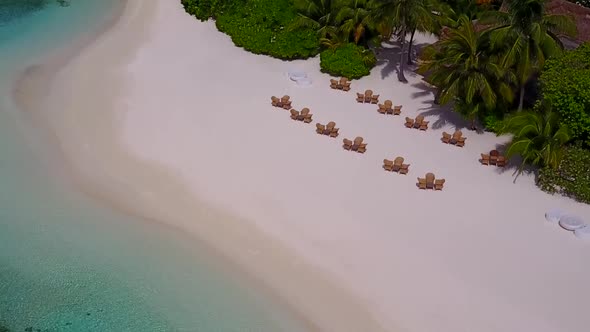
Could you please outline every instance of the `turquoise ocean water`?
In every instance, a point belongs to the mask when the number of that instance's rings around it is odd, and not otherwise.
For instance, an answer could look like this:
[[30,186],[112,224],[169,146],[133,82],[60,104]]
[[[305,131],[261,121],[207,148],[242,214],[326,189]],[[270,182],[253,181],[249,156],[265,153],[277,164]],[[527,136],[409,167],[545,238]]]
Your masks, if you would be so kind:
[[254,288],[192,240],[176,231],[122,214],[78,192],[72,184],[49,170],[56,165],[43,141],[10,99],[10,83],[16,73],[35,63],[47,52],[64,45],[81,34],[97,28],[105,17],[112,14],[120,0],[72,0],[69,7],[59,7],[54,0],[0,0],[0,326],[15,331],[302,331],[304,325],[273,299]]

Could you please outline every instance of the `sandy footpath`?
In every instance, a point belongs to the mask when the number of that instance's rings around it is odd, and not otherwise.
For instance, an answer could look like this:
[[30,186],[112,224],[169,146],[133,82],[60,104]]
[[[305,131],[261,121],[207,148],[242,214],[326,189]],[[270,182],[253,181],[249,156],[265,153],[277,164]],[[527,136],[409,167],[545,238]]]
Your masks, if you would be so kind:
[[[480,332],[495,331],[578,332],[590,327],[590,287],[585,286],[590,277],[590,241],[585,242],[543,220],[545,211],[557,207],[590,219],[590,207],[539,192],[531,175],[523,175],[514,183],[513,170],[479,166],[478,155],[505,143],[507,139],[468,131],[456,116],[432,105],[432,95],[416,75],[408,74],[409,84],[397,83],[393,55],[396,46],[387,46],[371,76],[353,82],[349,93],[329,89],[329,76],[319,73],[319,59],[285,62],[244,52],[216,30],[212,22],[202,23],[184,13],[179,1],[129,1],[127,10],[117,25],[66,66],[57,76],[48,105],[54,106],[53,124],[64,151],[89,188],[128,209],[193,233],[229,258],[243,266],[322,331],[353,331]],[[354,94],[367,88],[403,107],[401,117],[379,115],[375,105],[356,104]],[[290,120],[288,112],[271,107],[270,96],[291,95],[295,108],[310,107],[314,121],[311,125]],[[416,188],[416,178],[428,172],[447,180],[443,192],[421,191]],[[382,171],[382,160],[400,155],[411,165],[407,176]],[[468,138],[464,149],[440,143],[441,131],[452,132],[458,126]],[[432,126],[426,133],[403,127],[404,117],[424,114]],[[342,150],[342,137],[351,139],[361,135],[369,145],[364,155]],[[315,122],[335,121],[341,133],[337,140],[315,134]],[[293,68],[305,70],[314,82],[311,87],[298,87],[285,76]],[[422,35],[418,44],[433,40]]]

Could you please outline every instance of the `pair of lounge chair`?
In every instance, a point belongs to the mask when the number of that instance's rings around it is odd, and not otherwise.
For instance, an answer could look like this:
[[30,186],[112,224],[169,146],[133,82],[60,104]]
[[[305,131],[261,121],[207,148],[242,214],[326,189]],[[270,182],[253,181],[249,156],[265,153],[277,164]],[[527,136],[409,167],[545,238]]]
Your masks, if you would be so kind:
[[393,160],[384,159],[383,162],[383,167],[386,171],[397,172],[400,174],[407,174],[409,171],[409,164],[403,164],[405,158],[401,157],[397,157],[392,161]]
[[372,90],[366,90],[364,94],[360,93],[357,93],[357,99],[356,97],[357,102],[362,103],[368,103],[377,104],[378,102],[379,95],[374,95]]
[[483,154],[482,152],[480,162],[484,165],[495,165],[499,167],[505,167],[507,161],[505,156],[500,155],[498,151],[496,150],[491,150],[489,154]]
[[316,123],[316,133],[329,136],[333,138],[337,137],[340,134],[338,133],[339,129],[335,127],[336,123],[332,121],[327,124],[328,125],[323,125],[319,123]]
[[303,108],[300,112],[293,109],[290,110],[291,115],[291,119],[299,121],[303,121],[304,123],[308,123],[312,122],[312,114],[308,113],[311,111],[307,108]]
[[442,190],[444,186],[445,180],[446,179],[435,179],[435,175],[432,173],[427,173],[424,178],[417,178],[418,182],[417,185],[419,189],[425,189]]
[[332,79],[330,79],[330,86],[332,89],[336,89],[345,91],[349,91],[350,89],[351,82],[346,77],[342,77],[338,80]]
[[460,130],[456,130],[452,135],[446,132],[443,132],[442,136],[441,141],[446,144],[451,144],[459,147],[463,147],[465,144],[466,137],[462,137],[462,133]]
[[367,143],[363,143],[363,138],[361,137],[357,137],[352,141],[348,139],[343,139],[343,146],[344,150],[355,151],[359,153],[363,153],[367,151],[366,150]]
[[274,96],[271,97],[271,102],[272,106],[278,107],[280,108],[287,109],[285,110],[291,109],[291,103],[290,96],[286,95],[279,99],[278,97]]
[[402,106],[401,105],[393,107],[391,100],[387,100],[382,104],[378,104],[378,112],[382,114],[387,114],[400,115]]
[[424,117],[423,115],[419,115],[414,119],[407,117],[404,119],[406,120],[405,127],[409,128],[413,128],[425,131],[426,129],[427,131],[428,127],[429,121],[424,121]]

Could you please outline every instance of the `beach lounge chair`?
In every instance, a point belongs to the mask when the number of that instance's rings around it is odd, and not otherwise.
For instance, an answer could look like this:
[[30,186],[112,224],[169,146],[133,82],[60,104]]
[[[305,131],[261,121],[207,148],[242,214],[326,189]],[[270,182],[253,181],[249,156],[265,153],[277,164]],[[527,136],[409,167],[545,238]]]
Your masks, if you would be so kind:
[[371,101],[369,101],[373,104],[377,104],[378,102],[379,96],[378,94],[376,95],[372,95],[371,97]]
[[424,122],[424,116],[422,115],[418,115],[415,119],[414,124],[414,128],[420,128],[420,127],[422,123],[423,120]]
[[360,143],[358,148],[357,151],[359,153],[365,153],[366,151],[366,149],[367,143]]
[[418,182],[417,184],[419,189],[427,189],[426,183],[426,179],[424,178],[418,178],[420,177],[417,178]]
[[339,128],[334,128],[330,131],[329,136],[333,138],[334,138],[338,136],[339,134]]
[[378,104],[378,112],[382,114],[386,114],[387,113],[387,109],[388,109],[386,105],[382,104]]
[[334,79],[330,79],[330,87],[333,89],[339,89],[339,83],[338,81]]
[[408,173],[409,172],[409,168],[410,164],[402,164],[401,168],[399,170],[399,174],[404,174],[404,175]]
[[402,106],[400,105],[396,106],[393,109],[393,115],[399,115],[401,114],[401,110]]
[[282,108],[281,100],[277,97],[275,96],[271,96],[271,102],[272,106],[276,107],[280,107]]
[[404,125],[405,125],[405,127],[409,128],[413,128],[414,124],[414,119],[412,119],[408,117],[405,118],[406,121]]
[[489,156],[490,154],[490,165],[496,165],[498,156],[499,156],[499,152],[496,150],[491,150]]
[[389,159],[384,159],[383,162],[383,168],[387,171],[393,171],[394,165],[394,161],[388,160]]
[[426,181],[426,188],[429,189],[434,189],[435,175],[432,173],[428,173],[425,175]]
[[344,77],[341,77],[339,82],[340,88],[341,89],[344,91],[349,91],[351,83],[348,78]]
[[480,161],[482,165],[490,165],[490,156],[487,154],[483,154],[482,152]]
[[353,145],[353,142],[350,140],[345,138],[344,140],[343,138],[343,148],[346,150],[351,150]]
[[286,95],[281,98],[281,103],[283,108],[289,110],[287,109],[291,109],[291,103],[290,96]]
[[351,150],[356,151],[357,151],[360,145],[363,141],[363,138],[361,137],[356,137],[353,142],[353,144]]
[[325,130],[325,126],[319,123],[316,123],[316,133],[324,135],[323,134],[323,133]]
[[357,93],[357,99],[356,97],[357,102],[362,103],[364,102],[365,98],[365,96],[361,93]]
[[443,132],[442,135],[441,141],[444,143],[449,144],[452,137],[451,134],[447,133],[448,132]]
[[462,132],[460,130],[456,130],[453,134],[451,138],[450,143],[451,144],[455,145],[462,136]]
[[455,145],[459,147],[464,147],[465,143],[466,137],[459,137]]
[[402,166],[404,159],[403,157],[399,157],[399,156],[394,159],[393,171],[398,172],[399,172]]
[[426,131],[428,128],[429,121],[422,121],[419,127],[419,130]]
[[505,167],[506,165],[506,158],[503,156],[498,156],[496,162],[496,166],[501,167]]
[[291,119],[296,120],[298,120],[300,116],[300,113],[294,109],[292,109],[290,110],[291,116],[290,114]]
[[305,116],[309,115],[310,110],[308,109],[310,108],[303,108],[300,113],[300,115],[298,119],[298,120],[303,121],[305,117]]
[[312,121],[312,114],[308,114],[304,116],[303,122],[306,123],[311,123]]
[[436,179],[434,183],[434,190],[442,190],[445,182],[445,179]]
[[371,103],[373,92],[372,90],[366,90],[364,96],[364,102],[367,103]]

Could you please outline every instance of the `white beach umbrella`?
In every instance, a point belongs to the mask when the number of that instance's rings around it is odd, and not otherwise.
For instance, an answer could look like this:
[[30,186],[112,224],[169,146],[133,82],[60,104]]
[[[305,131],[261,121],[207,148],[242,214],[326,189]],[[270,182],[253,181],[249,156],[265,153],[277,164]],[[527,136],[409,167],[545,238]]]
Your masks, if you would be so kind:
[[586,224],[580,217],[569,215],[565,215],[561,217],[559,221],[559,225],[563,228],[567,230],[574,231],[581,228],[586,226]]
[[564,215],[566,214],[565,211],[562,210],[557,208],[555,208],[546,212],[545,215],[546,220],[552,223],[558,223],[560,218]]
[[579,228],[574,231],[574,235],[579,238],[584,239],[590,239],[590,226],[584,226],[586,227]]

